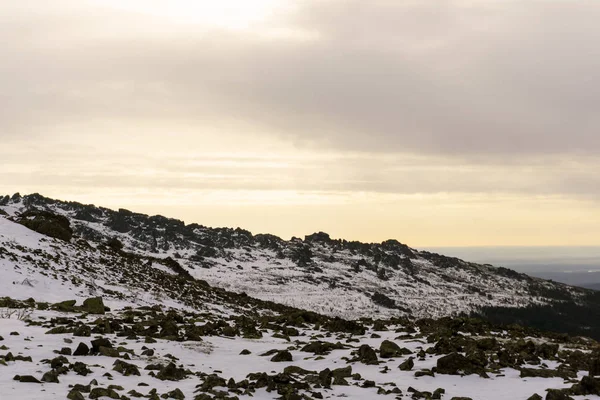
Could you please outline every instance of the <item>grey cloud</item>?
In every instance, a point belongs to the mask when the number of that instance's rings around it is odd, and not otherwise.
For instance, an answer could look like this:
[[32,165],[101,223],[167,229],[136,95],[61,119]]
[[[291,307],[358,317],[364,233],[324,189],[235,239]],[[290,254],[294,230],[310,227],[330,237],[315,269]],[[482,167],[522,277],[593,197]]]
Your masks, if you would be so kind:
[[[153,18],[89,8],[62,1],[65,11],[76,6],[77,13],[38,11],[34,16],[21,10],[16,23],[8,24],[10,15],[1,19],[1,36],[9,39],[2,51],[0,113],[1,136],[38,133],[46,126],[107,119],[154,120],[159,124],[180,121],[200,123],[207,118],[240,118],[307,146],[322,146],[371,152],[414,152],[471,156],[485,154],[512,157],[516,154],[579,153],[597,154],[600,149],[600,114],[596,111],[600,100],[600,3],[587,1],[523,2],[420,2],[336,0],[304,2],[286,24],[315,35],[316,40],[262,40],[234,33],[218,32],[200,35]],[[131,24],[131,31],[120,29]]]
[[[469,7],[449,6],[442,12],[433,12],[439,3],[426,2],[413,8],[389,2],[333,2],[334,11],[323,12],[318,4],[307,14],[315,23],[307,29],[316,29],[326,39],[300,48],[281,49],[265,63],[259,58],[249,57],[240,74],[245,77],[239,90],[257,94],[250,110],[259,119],[267,120],[282,132],[302,137],[325,138],[333,146],[392,151],[403,150],[448,153],[531,153],[596,152],[600,149],[599,118],[596,107],[600,100],[600,29],[596,23],[600,15],[600,5],[590,2],[535,2]],[[257,63],[267,71],[268,80],[259,78]],[[414,26],[423,23],[422,35],[414,35]],[[260,114],[268,109],[271,117]],[[227,92],[228,86],[216,88]]]
[[131,154],[125,157],[114,157],[107,151],[99,153],[90,148],[82,155],[75,146],[45,152],[35,148],[15,152],[0,149],[0,157],[3,161],[2,187],[28,186],[43,192],[45,187],[127,189],[143,189],[155,191],[188,190],[216,190],[285,191],[315,193],[353,193],[364,192],[388,194],[483,193],[560,196],[597,201],[600,197],[600,178],[596,173],[600,168],[600,161],[589,160],[579,163],[555,157],[546,157],[509,165],[491,165],[468,163],[451,159],[405,157],[378,154],[335,156],[316,154],[309,158],[292,158],[272,156],[244,156],[202,155],[187,157],[173,155]]
[[[586,1],[526,2],[417,2],[334,0],[305,2],[286,24],[315,35],[315,40],[262,40],[234,33],[218,32],[200,35],[153,18],[90,8],[63,1],[64,13],[45,7],[33,15],[21,10],[17,22],[8,23],[11,15],[1,17],[1,37],[10,38],[2,49],[0,109],[0,136],[41,134],[45,127],[83,122],[92,125],[106,119],[155,121],[157,125],[180,121],[198,124],[214,119],[234,118],[246,120],[304,146],[321,146],[370,152],[416,152],[471,157],[483,154],[509,158],[525,154],[598,153],[600,149],[600,113],[596,112],[600,99],[600,3]],[[121,29],[132,24],[131,31]]]

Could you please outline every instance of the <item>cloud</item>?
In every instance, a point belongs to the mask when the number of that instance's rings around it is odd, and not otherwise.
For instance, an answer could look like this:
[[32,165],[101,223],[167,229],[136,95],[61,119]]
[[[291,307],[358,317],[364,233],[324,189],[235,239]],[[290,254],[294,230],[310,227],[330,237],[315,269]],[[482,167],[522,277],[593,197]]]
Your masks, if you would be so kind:
[[[2,37],[12,38],[3,49],[0,82],[4,89],[0,102],[1,135],[39,134],[45,127],[84,123],[91,131],[107,120],[128,121],[133,125],[142,120],[167,127],[177,123],[198,125],[235,118],[305,146],[326,146],[334,149],[370,152],[417,152],[425,154],[514,157],[518,155],[581,153],[596,154],[600,149],[600,117],[595,106],[600,103],[600,26],[600,4],[587,1],[528,2],[466,1],[437,2],[430,0],[415,2],[330,0],[300,2],[294,11],[249,32],[210,30],[163,20],[159,17],[65,1],[54,3],[52,8],[31,0],[39,8],[35,12],[9,5],[0,24]],[[284,28],[300,35],[272,37],[264,33]]]
[[[299,2],[292,10],[244,31],[176,23],[160,16],[104,7],[100,2],[58,0],[52,3],[33,1],[0,4],[0,38],[7,38],[0,48],[0,135],[4,185],[119,188],[123,189],[296,191],[304,193],[379,193],[384,194],[505,193],[599,199],[600,114],[596,111],[600,100],[600,3],[584,1],[449,1],[394,1],[320,0]],[[226,154],[222,160],[210,156],[215,151],[249,154]]]

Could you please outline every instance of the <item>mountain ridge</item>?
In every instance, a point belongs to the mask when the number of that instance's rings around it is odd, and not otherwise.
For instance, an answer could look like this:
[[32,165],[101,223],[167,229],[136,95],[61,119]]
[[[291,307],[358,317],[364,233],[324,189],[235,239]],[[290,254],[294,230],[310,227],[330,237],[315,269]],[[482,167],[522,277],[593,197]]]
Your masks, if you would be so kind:
[[351,319],[377,314],[383,316],[437,317],[475,313],[489,307],[518,308],[541,306],[568,299],[576,302],[590,293],[583,289],[530,277],[505,268],[466,262],[460,259],[414,249],[395,240],[388,240],[381,243],[364,243],[331,238],[322,232],[287,241],[270,234],[254,234],[241,228],[210,228],[196,223],[186,224],[182,221],[158,215],[151,216],[122,209],[117,210],[51,199],[38,194],[0,197],[0,208],[12,219],[33,228],[53,215],[69,228],[62,238],[70,240],[72,235],[98,246],[113,246],[117,250],[152,259],[173,259],[187,273],[214,286],[303,309],[308,309],[324,314]]
[[[216,400],[306,400],[343,397],[352,398],[478,400],[539,400],[545,391],[547,400],[600,398],[600,344],[591,338],[561,334],[579,313],[590,321],[574,333],[598,338],[594,316],[600,309],[589,291],[537,279],[519,273],[413,249],[394,240],[373,245],[332,239],[324,232],[286,242],[271,235],[253,235],[241,229],[208,228],[171,219],[54,200],[38,195],[0,197],[0,352],[0,392],[13,398],[34,400],[130,398]],[[554,324],[546,333],[536,329],[535,318]]]

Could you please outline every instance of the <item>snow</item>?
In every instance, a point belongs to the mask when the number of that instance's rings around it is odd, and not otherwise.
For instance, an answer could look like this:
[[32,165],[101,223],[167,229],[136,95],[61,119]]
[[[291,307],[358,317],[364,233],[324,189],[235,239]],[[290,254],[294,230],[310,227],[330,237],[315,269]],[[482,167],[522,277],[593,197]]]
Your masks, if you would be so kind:
[[[347,366],[347,350],[336,350],[322,360],[318,360],[309,354],[294,350],[292,362],[274,363],[259,354],[275,348],[284,349],[291,345],[284,340],[269,337],[253,340],[240,338],[208,337],[202,342],[176,342],[160,340],[153,345],[146,345],[141,341],[130,341],[110,335],[103,335],[116,342],[123,342],[126,347],[140,354],[144,345],[155,350],[155,357],[135,356],[127,362],[137,365],[142,373],[141,377],[131,376],[125,377],[112,370],[113,358],[94,356],[66,357],[76,361],[81,361],[91,366],[93,373],[83,378],[72,373],[59,376],[60,383],[24,384],[12,380],[13,375],[32,375],[37,377],[49,370],[49,366],[42,364],[42,360],[57,357],[53,351],[64,347],[75,347],[81,338],[74,338],[70,335],[44,335],[45,329],[37,326],[28,326],[22,321],[14,319],[0,319],[0,336],[5,337],[2,342],[13,354],[31,356],[35,362],[9,362],[7,367],[0,366],[0,393],[12,399],[48,400],[64,397],[69,390],[68,386],[77,383],[87,384],[95,378],[101,386],[115,385],[124,386],[125,392],[133,389],[143,391],[137,384],[144,381],[161,394],[178,388],[190,399],[199,381],[193,377],[177,382],[161,381],[149,376],[143,368],[146,364],[157,361],[161,355],[170,354],[179,359],[178,363],[192,370],[209,374],[220,370],[225,377],[240,381],[250,373],[264,371],[268,373],[280,372],[288,365],[300,366],[304,369],[318,371],[328,368],[333,369]],[[438,388],[445,388],[444,400],[460,396],[486,400],[507,400],[526,399],[534,393],[543,394],[547,388],[565,388],[571,386],[558,378],[549,379],[535,378],[521,379],[517,370],[505,369],[502,376],[486,379],[473,375],[463,377],[437,374],[433,377],[426,376],[417,378],[409,371],[400,371],[396,366],[404,359],[393,359],[377,366],[352,363],[353,373],[360,373],[364,379],[372,380],[389,389],[398,386],[408,398],[407,388],[412,387],[420,391],[433,391]],[[369,398],[377,393],[377,389],[367,389],[355,387],[333,386],[333,389],[322,390],[326,398],[347,397],[353,399]],[[369,339],[370,331],[360,338],[361,342],[377,346],[385,339],[394,340],[396,332],[378,332],[383,337],[376,339]],[[433,356],[422,362],[417,361],[415,369],[434,367],[437,357]],[[31,319],[65,316],[61,313],[35,311]],[[273,399],[279,396],[275,393],[258,391],[253,399]],[[395,340],[401,346],[415,350],[423,346],[416,342]],[[242,356],[238,354],[245,348],[253,354]],[[67,337],[75,340],[72,345],[64,343]],[[586,400],[600,399],[598,396],[585,396]],[[384,374],[380,372],[385,365],[390,371]],[[395,397],[395,395],[381,395],[382,399]],[[19,332],[19,336],[11,336],[10,332]],[[110,371],[112,379],[103,376]],[[305,331],[307,335],[318,332]],[[250,398],[240,395],[240,399]],[[325,339],[334,342],[335,338]]]
[[[382,265],[378,261],[347,249],[335,249],[325,243],[309,243],[316,269],[298,265],[287,256],[281,259],[276,252],[256,245],[219,249],[219,255],[199,261],[195,256],[198,249],[203,248],[203,240],[219,234],[205,227],[194,228],[193,237],[170,233],[169,240],[158,247],[137,239],[134,234],[118,232],[109,227],[107,209],[98,209],[100,221],[92,222],[74,219],[75,212],[72,206],[63,202],[51,201],[43,204],[43,208],[69,218],[76,232],[105,241],[115,237],[124,244],[125,250],[144,257],[163,258],[171,257],[176,260],[196,278],[227,290],[299,308],[308,309],[327,315],[352,319],[371,316],[390,317],[406,314],[406,309],[415,318],[449,316],[478,310],[486,306],[517,307],[546,303],[547,299],[531,296],[529,282],[500,275],[494,267],[464,263],[458,266],[437,265],[427,259],[423,253],[413,250],[416,257],[410,260],[417,272],[413,273],[403,268],[387,268],[388,280],[382,280],[373,269],[361,267],[356,270],[352,266],[358,261],[364,261],[373,266]],[[376,293],[381,293],[393,300],[399,308],[387,308],[375,303],[371,297]],[[12,216],[26,208],[23,199],[0,207]],[[157,235],[164,233],[165,228],[159,225],[154,228]],[[152,263],[152,267],[168,272],[160,263]],[[138,228],[148,228],[146,219]],[[232,237],[240,236],[233,232]],[[294,242],[287,242],[290,247]]]
[[[88,246],[56,240],[34,232],[0,215],[0,297],[52,303],[73,299],[79,304],[86,298],[101,295],[111,310],[107,316],[121,319],[124,308],[157,305],[166,310],[206,312],[226,319],[240,314],[240,308],[207,295],[201,299],[202,307],[196,309],[166,292],[150,276],[166,279],[177,274],[154,258],[178,257],[178,260],[193,276],[225,289],[247,293],[254,297],[344,318],[397,316],[399,311],[383,308],[373,303],[369,295],[376,290],[396,294],[394,299],[420,316],[436,316],[447,315],[485,305],[520,306],[543,300],[530,297],[525,284],[487,271],[449,267],[443,270],[424,258],[414,260],[420,272],[415,277],[400,269],[387,281],[378,279],[372,271],[350,272],[349,266],[359,257],[346,250],[336,252],[336,260],[330,261],[331,249],[321,244],[313,248],[321,271],[308,272],[288,259],[278,259],[273,251],[259,248],[229,249],[224,256],[209,259],[210,267],[205,268],[190,260],[195,249],[174,249],[151,253],[146,243],[138,242],[129,235],[116,233],[102,224],[77,221],[105,238],[118,237],[130,251],[152,258],[153,262],[121,266],[121,257],[116,253],[98,250],[98,242]],[[447,390],[443,398],[464,397],[481,400],[525,400],[534,393],[544,396],[547,388],[567,388],[573,384],[558,378],[519,378],[519,371],[507,368],[487,379],[474,375],[466,376],[442,375],[414,377],[414,371],[435,366],[439,356],[429,355],[423,360],[416,360],[413,371],[401,371],[397,367],[406,357],[384,360],[378,365],[365,365],[358,362],[349,363],[350,353],[362,343],[377,348],[386,338],[414,352],[432,347],[419,337],[398,338],[406,333],[401,326],[391,327],[374,339],[372,329],[348,342],[348,336],[327,333],[312,326],[301,329],[301,336],[291,338],[291,342],[273,337],[273,331],[266,329],[262,339],[251,339],[210,336],[203,337],[201,342],[160,340],[153,344],[109,334],[103,336],[134,351],[135,355],[127,362],[139,366],[142,377],[123,376],[111,369],[115,358],[97,356],[67,357],[72,362],[83,361],[94,371],[84,378],[71,372],[59,377],[60,383],[27,384],[13,380],[14,375],[32,375],[39,378],[51,368],[42,361],[57,357],[56,351],[64,347],[75,348],[79,342],[89,342],[93,338],[81,338],[68,334],[46,334],[47,328],[26,323],[0,308],[0,346],[6,346],[0,353],[31,356],[34,362],[12,361],[0,366],[0,399],[18,399],[45,400],[65,398],[71,384],[87,384],[95,378],[101,386],[118,385],[124,388],[123,394],[132,389],[145,393],[155,387],[160,395],[178,388],[190,399],[202,380],[194,376],[178,382],[161,381],[149,375],[144,368],[149,363],[164,362],[167,353],[177,358],[177,362],[196,373],[214,373],[239,381],[256,372],[279,373],[287,366],[294,365],[313,371],[351,366],[354,372],[386,389],[400,388],[404,395],[377,395],[377,388],[363,388],[353,385],[319,389],[325,398],[382,399],[410,399],[409,386],[421,391]],[[335,350],[322,358],[299,350],[303,344],[316,337],[321,341],[342,342],[352,348]],[[97,317],[51,311],[32,310],[29,319],[41,323],[57,317],[74,317],[91,324]],[[290,349],[293,362],[275,363],[259,355],[273,349]],[[466,285],[475,285],[490,293],[491,297],[466,294]],[[279,394],[261,389],[254,393],[253,399],[276,399]],[[12,217],[23,208],[22,202],[1,207]],[[155,356],[141,356],[144,345],[155,350]],[[558,367],[555,360],[541,360],[550,368]],[[575,399],[600,400],[600,396],[580,396]],[[239,355],[243,349],[249,350],[251,355]],[[139,382],[149,383],[149,387],[138,387]],[[70,215],[66,210],[55,208],[64,215]],[[496,337],[504,336],[507,332],[497,332]],[[134,271],[133,280],[125,274]],[[579,379],[585,375],[585,371],[579,371]],[[103,375],[110,371],[111,379]],[[251,398],[240,394],[239,399]]]

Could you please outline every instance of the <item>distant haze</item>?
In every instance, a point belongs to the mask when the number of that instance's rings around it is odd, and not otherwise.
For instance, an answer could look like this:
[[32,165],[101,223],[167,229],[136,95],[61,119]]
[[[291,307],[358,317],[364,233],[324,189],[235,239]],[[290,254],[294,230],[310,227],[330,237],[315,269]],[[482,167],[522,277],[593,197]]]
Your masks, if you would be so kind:
[[429,251],[460,258],[465,260],[480,263],[485,263],[508,268],[531,275],[574,285],[588,286],[600,283],[600,246],[596,247],[470,247],[456,247],[428,248]]

